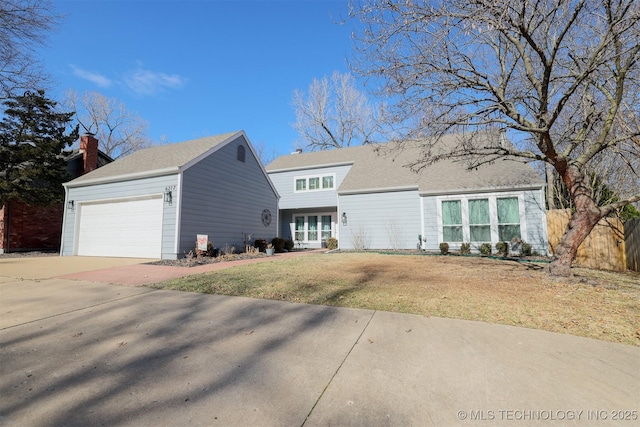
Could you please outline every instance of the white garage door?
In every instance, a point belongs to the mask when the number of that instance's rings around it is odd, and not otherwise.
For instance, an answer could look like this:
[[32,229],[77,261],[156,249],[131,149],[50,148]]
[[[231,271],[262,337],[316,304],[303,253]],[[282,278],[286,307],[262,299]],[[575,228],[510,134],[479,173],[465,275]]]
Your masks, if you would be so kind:
[[159,197],[99,203],[84,203],[79,205],[79,226],[78,233],[77,254],[83,256],[135,257],[144,258],[161,258],[163,198]]

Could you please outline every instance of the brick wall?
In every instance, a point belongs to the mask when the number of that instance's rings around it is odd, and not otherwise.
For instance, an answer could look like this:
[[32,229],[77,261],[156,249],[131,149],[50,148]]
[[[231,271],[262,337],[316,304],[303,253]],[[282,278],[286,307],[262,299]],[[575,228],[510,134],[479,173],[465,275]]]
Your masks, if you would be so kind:
[[0,218],[2,222],[0,226],[0,247],[5,252],[36,250],[60,250],[63,211],[63,203],[46,206],[30,206],[18,201],[11,201],[9,206],[5,204],[0,212]]

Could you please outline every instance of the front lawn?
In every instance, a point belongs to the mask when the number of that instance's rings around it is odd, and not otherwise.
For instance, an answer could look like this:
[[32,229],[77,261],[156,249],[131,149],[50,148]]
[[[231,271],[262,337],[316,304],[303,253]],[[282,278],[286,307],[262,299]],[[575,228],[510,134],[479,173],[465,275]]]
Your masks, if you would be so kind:
[[154,285],[155,288],[280,300],[294,302],[410,313],[422,315],[482,321],[566,333],[632,345],[640,345],[640,275],[636,273],[618,274],[582,269],[575,269],[576,277],[569,279],[553,279],[546,276],[537,265],[475,257],[387,255],[371,253],[338,253],[313,255],[285,260],[275,260],[172,280]]

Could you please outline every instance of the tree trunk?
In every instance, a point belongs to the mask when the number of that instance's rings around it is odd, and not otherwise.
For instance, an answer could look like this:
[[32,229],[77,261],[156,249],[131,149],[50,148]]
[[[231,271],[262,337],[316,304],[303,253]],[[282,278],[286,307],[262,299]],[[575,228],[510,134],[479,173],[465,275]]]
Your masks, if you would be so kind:
[[550,163],[545,163],[546,186],[547,206],[548,210],[557,209],[555,201],[554,188],[555,181],[554,176],[553,167]]
[[584,184],[584,177],[579,169],[575,166],[567,166],[565,170],[560,170],[559,172],[571,194],[576,210],[571,217],[566,230],[559,245],[556,248],[554,260],[547,266],[546,270],[550,275],[557,276],[571,276],[571,265],[577,254],[578,248],[590,233],[601,218],[604,215],[594,201],[590,189]]
[[571,276],[571,265],[577,254],[578,248],[590,233],[601,217],[599,211],[595,215],[593,211],[586,211],[576,211],[572,216],[560,243],[556,248],[554,260],[548,265],[546,269],[549,274],[555,276]]

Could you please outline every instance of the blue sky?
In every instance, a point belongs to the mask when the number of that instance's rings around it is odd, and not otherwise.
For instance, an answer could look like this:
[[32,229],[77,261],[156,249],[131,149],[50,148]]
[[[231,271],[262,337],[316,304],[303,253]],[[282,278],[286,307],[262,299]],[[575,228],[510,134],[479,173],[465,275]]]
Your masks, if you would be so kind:
[[124,1],[105,0],[91,1],[53,0],[56,12],[65,16],[58,31],[51,34],[39,57],[56,83],[47,96],[60,101],[69,88],[78,92],[95,91],[123,102],[129,110],[136,112],[149,123],[149,137],[155,141],[178,142],[243,129],[255,146],[262,146],[268,154],[287,154],[294,149],[297,135],[291,126],[295,116],[291,101],[294,89],[306,90],[314,77],[319,78],[334,71],[347,72],[352,49],[351,35],[355,23],[338,24],[348,13],[348,0],[244,0],[154,1],[150,0]]

